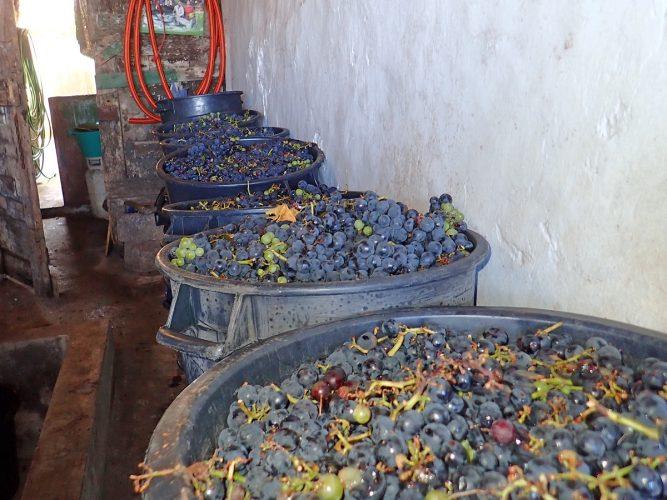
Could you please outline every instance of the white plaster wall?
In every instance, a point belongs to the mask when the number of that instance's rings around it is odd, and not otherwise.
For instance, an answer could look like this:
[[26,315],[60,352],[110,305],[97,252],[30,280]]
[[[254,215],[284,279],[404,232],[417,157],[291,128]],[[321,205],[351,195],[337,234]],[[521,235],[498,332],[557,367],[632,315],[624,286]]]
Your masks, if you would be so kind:
[[471,227],[486,236],[493,248],[492,260],[480,277],[479,304],[539,307],[591,314],[667,331],[667,33],[665,0],[564,1],[326,0],[223,0],[229,56],[228,88],[244,90],[247,105],[266,114],[268,124],[289,127],[294,137],[317,141],[328,155],[327,180],[355,189],[373,189],[425,209],[429,195],[449,192],[466,215]]

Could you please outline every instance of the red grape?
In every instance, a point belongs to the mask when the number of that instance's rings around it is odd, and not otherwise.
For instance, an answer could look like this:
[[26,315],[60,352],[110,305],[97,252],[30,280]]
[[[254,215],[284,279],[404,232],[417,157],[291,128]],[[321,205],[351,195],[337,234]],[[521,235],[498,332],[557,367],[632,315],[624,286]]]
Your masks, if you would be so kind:
[[328,401],[332,393],[331,388],[326,382],[322,381],[317,381],[311,388],[311,394],[312,398],[319,402],[324,402]]
[[341,386],[342,386],[346,379],[346,375],[345,371],[341,368],[337,366],[333,366],[326,371],[324,375],[323,380],[330,386],[332,390],[337,390]]
[[498,443],[502,445],[506,445],[512,443],[515,439],[516,435],[514,425],[509,421],[504,419],[500,419],[493,422],[491,426],[491,433],[494,440]]

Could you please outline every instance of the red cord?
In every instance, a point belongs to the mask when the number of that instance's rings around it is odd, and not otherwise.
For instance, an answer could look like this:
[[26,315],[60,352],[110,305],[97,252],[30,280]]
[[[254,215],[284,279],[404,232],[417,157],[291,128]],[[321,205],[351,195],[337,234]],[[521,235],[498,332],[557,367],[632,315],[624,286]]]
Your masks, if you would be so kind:
[[[159,76],[159,77],[168,99],[173,99],[173,95],[167,81],[161,61],[157,40],[155,36],[151,36],[150,39],[151,45],[153,50],[154,60]],[[154,33],[154,23],[152,15],[151,0],[144,0],[144,3],[146,11],[146,16],[149,29],[149,33]]]
[[124,33],[124,65],[128,83],[128,87],[133,98],[140,109],[148,118],[141,121],[150,119],[152,123],[158,123],[152,120],[159,119],[159,116],[153,114],[140,97],[137,92],[133,74],[131,68],[131,58],[130,54],[133,20],[135,16],[136,8],[136,0],[131,0],[129,3],[126,23]]
[[[161,83],[167,97],[172,100],[173,96],[166,77],[160,55],[160,47],[157,41],[152,14],[151,0],[130,0],[128,8],[124,36],[124,65],[130,93],[139,108],[146,116],[145,118],[131,118],[129,123],[138,124],[160,123],[160,116],[155,113],[156,103],[146,83],[141,64],[141,41],[140,28],[142,17],[142,9],[146,11],[149,35],[154,60]],[[221,10],[217,0],[206,0],[205,4],[209,19],[209,51],[207,65],[204,75],[196,90],[198,96],[210,91],[215,72],[216,62],[220,54],[218,74],[213,90],[218,93],[224,84],[225,70],[225,36]],[[134,59],[134,68],[136,72],[136,77],[143,96],[139,95],[132,70],[132,59]]]

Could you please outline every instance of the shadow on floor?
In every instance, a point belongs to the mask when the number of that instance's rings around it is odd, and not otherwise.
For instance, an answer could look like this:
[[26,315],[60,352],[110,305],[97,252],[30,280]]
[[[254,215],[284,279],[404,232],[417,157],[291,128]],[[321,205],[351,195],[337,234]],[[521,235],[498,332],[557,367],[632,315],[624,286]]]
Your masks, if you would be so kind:
[[114,371],[115,377],[103,498],[113,499],[134,498],[128,475],[137,471],[137,464],[141,462],[153,429],[164,411],[184,387],[174,352],[155,343],[155,331],[166,319],[167,312],[161,305],[163,286],[162,278],[158,276],[137,276],[125,271],[120,257],[115,254],[104,257],[106,222],[88,216],[73,216],[43,220],[52,273],[59,295],[50,299],[39,298],[26,289],[7,281],[0,282],[0,336],[36,327],[67,322],[106,318],[110,320],[116,351]]

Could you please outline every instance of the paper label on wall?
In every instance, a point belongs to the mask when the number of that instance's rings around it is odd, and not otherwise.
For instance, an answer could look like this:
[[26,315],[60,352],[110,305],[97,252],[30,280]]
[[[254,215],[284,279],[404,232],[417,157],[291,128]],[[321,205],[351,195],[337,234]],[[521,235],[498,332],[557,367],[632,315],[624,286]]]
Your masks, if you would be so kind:
[[[203,6],[203,0],[152,0],[152,14],[154,26],[156,34],[199,36],[204,36],[204,26],[205,14]],[[141,33],[148,33],[148,26],[145,11],[142,18]]]

